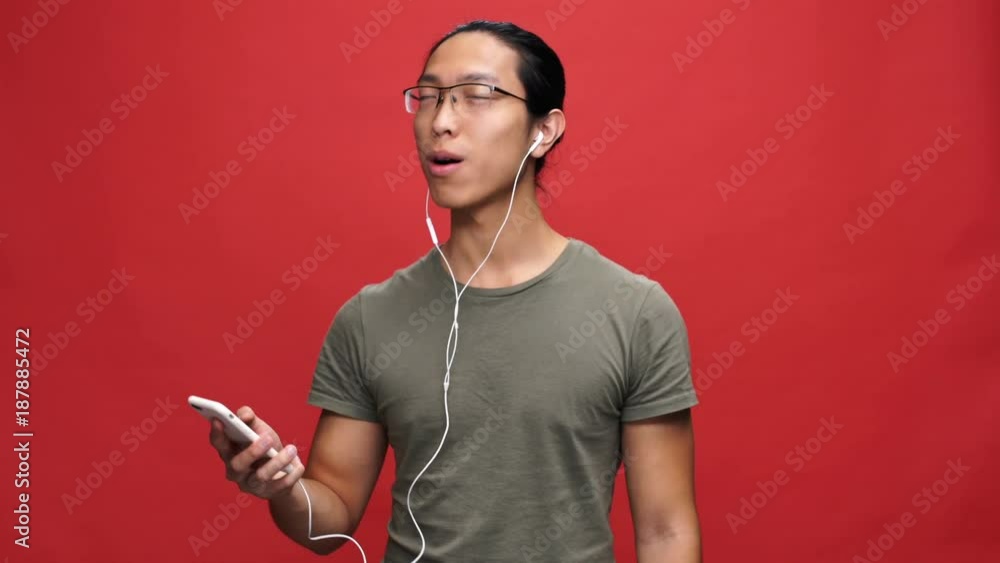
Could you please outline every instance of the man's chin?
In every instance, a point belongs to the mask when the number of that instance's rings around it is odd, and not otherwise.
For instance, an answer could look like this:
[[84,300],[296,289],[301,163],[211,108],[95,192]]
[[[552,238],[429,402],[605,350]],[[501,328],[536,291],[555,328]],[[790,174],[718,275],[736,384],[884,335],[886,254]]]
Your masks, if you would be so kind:
[[473,207],[482,201],[482,194],[477,194],[475,188],[464,183],[447,180],[432,180],[429,184],[431,198],[438,207],[454,210],[463,209]]

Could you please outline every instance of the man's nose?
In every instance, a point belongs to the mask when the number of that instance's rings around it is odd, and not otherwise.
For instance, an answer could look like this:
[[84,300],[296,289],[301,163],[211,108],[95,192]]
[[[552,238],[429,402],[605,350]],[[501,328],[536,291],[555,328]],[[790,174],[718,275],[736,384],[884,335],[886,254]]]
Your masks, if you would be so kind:
[[446,92],[444,96],[440,97],[437,105],[432,123],[432,128],[434,132],[440,135],[447,131],[453,130],[456,121],[459,116],[456,109],[456,103],[450,92]]

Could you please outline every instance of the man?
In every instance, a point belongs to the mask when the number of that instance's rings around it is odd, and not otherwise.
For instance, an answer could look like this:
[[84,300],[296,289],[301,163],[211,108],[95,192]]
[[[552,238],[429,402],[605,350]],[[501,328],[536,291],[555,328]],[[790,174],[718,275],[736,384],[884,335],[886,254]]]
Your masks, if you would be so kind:
[[[240,452],[215,425],[211,440],[226,461],[228,476],[243,489],[268,500],[277,526],[295,541],[322,555],[336,550],[358,527],[391,443],[397,462],[385,563],[546,561],[600,563],[614,561],[613,540],[608,520],[615,474],[624,461],[639,563],[700,563],[700,535],[694,498],[693,437],[689,408],[698,403],[691,381],[687,331],[677,306],[659,284],[619,266],[582,241],[557,234],[538,212],[535,183],[546,153],[560,140],[567,124],[562,105],[566,85],[558,56],[538,37],[509,23],[473,22],[455,29],[431,50],[418,83],[404,95],[431,198],[451,212],[451,238],[383,282],[366,286],[343,305],[330,327],[314,377],[308,403],[323,408],[306,468],[290,446],[269,462],[264,452],[281,444],[277,434],[246,406],[237,412],[263,439]],[[289,462],[296,468],[288,475],[279,471]]]

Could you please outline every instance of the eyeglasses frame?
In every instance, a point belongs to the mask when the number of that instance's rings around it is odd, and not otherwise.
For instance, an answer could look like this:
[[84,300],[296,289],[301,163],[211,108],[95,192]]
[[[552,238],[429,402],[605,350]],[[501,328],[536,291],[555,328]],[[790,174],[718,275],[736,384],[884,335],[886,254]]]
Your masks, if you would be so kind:
[[[460,86],[471,85],[486,86],[490,88],[491,93],[495,92],[515,98],[527,103],[526,99],[513,93],[501,88],[497,85],[475,82],[465,82],[447,86],[418,85],[409,87],[403,90],[404,98],[404,103],[408,92],[417,88],[434,88],[438,90],[438,98],[434,108],[439,108],[444,99],[444,93],[447,91],[450,95],[450,90]],[[416,110],[412,114],[417,115]],[[455,103],[454,98],[452,103]]]

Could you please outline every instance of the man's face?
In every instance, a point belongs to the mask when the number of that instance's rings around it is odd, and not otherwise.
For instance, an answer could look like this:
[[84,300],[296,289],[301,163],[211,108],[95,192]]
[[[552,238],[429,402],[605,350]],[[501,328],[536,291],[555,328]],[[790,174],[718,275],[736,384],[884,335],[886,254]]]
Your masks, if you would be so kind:
[[[487,108],[467,111],[453,103],[450,91],[438,107],[414,114],[414,132],[423,170],[435,203],[442,207],[455,209],[479,205],[511,190],[520,162],[530,145],[530,119],[525,103],[514,97],[497,94]],[[467,32],[456,35],[440,45],[427,62],[419,85],[444,86],[469,82],[491,84],[526,99],[525,90],[517,75],[519,58],[516,52],[489,34],[478,32]],[[441,151],[462,159],[460,163],[447,166],[435,164],[433,156]],[[521,178],[534,172],[527,161]]]

